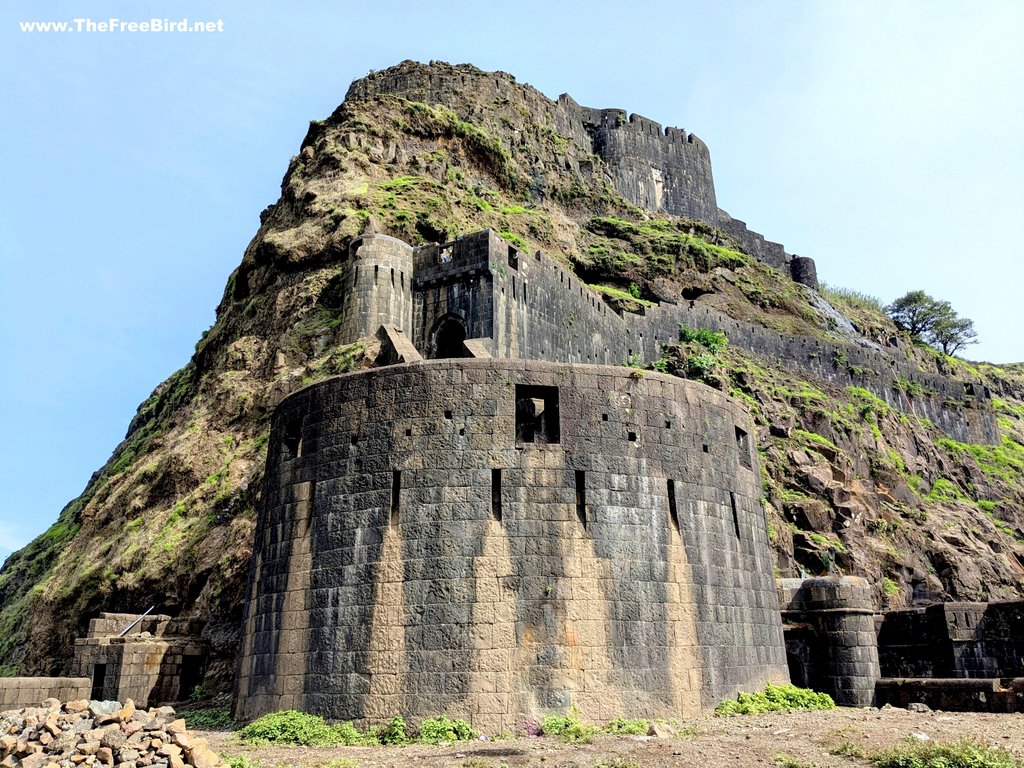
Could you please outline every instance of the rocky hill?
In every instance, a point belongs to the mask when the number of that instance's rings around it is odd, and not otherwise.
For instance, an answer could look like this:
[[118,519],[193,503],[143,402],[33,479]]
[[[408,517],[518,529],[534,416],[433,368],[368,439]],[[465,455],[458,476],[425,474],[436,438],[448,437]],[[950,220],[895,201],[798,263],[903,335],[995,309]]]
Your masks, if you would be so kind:
[[[8,559],[0,573],[0,665],[24,675],[67,671],[73,639],[99,610],[138,612],[156,603],[162,613],[203,618],[215,656],[207,674],[211,684],[231,685],[271,411],[284,396],[313,380],[374,363],[374,343],[340,344],[340,259],[353,235],[376,230],[414,243],[442,242],[489,226],[525,251],[541,250],[567,264],[620,312],[642,311],[653,302],[683,301],[720,311],[748,323],[807,338],[879,345],[922,372],[982,382],[991,390],[1001,435],[998,445],[958,443],[914,412],[915,383],[905,381],[906,408],[895,409],[865,389],[802,374],[708,333],[687,332],[652,365],[729,392],[749,405],[756,421],[767,515],[780,575],[821,572],[830,558],[845,573],[865,575],[876,585],[879,607],[937,599],[986,600],[1024,596],[1024,366],[974,365],[910,343],[869,297],[825,289],[820,297],[746,252],[741,244],[706,222],[649,213],[625,200],[587,135],[567,130],[557,118],[558,105],[505,73],[484,73],[472,67],[407,63],[354,84],[345,102],[326,120],[313,122],[285,175],[280,199],[261,213],[259,229],[227,282],[214,324],[197,343],[193,357],[141,404],[124,440],[48,531]],[[382,81],[417,85],[429,73],[445,86],[424,91],[422,101],[383,92]],[[829,254],[815,254],[827,280]],[[839,371],[852,365],[839,357],[830,363]]]

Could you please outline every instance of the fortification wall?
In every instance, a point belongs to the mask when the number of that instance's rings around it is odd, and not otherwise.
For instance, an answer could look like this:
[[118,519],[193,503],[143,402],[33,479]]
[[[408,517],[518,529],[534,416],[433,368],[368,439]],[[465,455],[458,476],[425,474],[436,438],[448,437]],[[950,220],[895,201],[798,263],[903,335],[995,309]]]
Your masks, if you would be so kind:
[[465,326],[467,338],[488,338],[494,357],[619,365],[631,360],[650,362],[660,357],[663,344],[678,341],[680,325],[725,332],[731,343],[798,372],[840,385],[865,388],[894,408],[926,418],[951,437],[962,442],[995,444],[1000,438],[988,392],[981,386],[921,372],[911,363],[874,348],[785,334],[730,318],[719,311],[693,302],[645,308],[642,314],[612,312],[601,296],[561,265],[539,252],[531,256],[519,251],[488,229],[441,246],[417,249],[414,342],[423,354],[432,357],[431,334],[446,317],[455,318]]
[[893,678],[997,678],[1024,677],[1024,600],[992,603],[942,603],[923,608],[887,612],[879,629],[879,653],[883,675]]
[[0,711],[41,706],[45,699],[54,698],[63,701],[79,700],[89,698],[90,682],[89,678],[71,677],[48,678],[44,677],[0,677]]
[[649,372],[640,378],[621,368],[489,359],[428,361],[349,374],[309,386],[283,401],[274,416],[239,667],[235,714],[246,718],[292,706],[334,718],[378,721],[400,712],[413,719],[446,711],[492,733],[517,728],[524,717],[577,706],[584,717],[598,721],[617,716],[670,717],[696,713],[736,691],[787,678],[756,460],[745,409],[703,385]]

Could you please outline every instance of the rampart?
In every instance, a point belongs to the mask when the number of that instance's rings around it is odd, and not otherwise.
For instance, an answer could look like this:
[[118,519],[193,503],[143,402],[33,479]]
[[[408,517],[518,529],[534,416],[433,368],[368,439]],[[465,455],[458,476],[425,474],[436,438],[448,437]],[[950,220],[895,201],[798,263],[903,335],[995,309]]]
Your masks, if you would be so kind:
[[618,716],[673,717],[697,713],[736,691],[787,678],[756,459],[749,437],[749,415],[740,405],[702,385],[655,373],[638,376],[621,367],[580,366],[521,360],[428,360],[349,374],[309,386],[285,399],[274,415],[262,507],[259,514],[238,679],[235,714],[244,717],[295,707],[335,718],[377,721],[399,712],[415,718],[446,711],[490,732],[516,729],[525,716],[577,707],[584,717],[598,721]]
[[[530,255],[520,252],[492,231],[484,230],[446,244],[415,249],[412,295],[412,341],[425,357],[460,356],[462,352],[438,355],[438,344],[453,333],[459,345],[462,339],[483,339],[491,356],[567,362],[620,365],[630,360],[654,361],[661,356],[663,345],[678,340],[681,325],[724,332],[733,344],[798,372],[846,387],[854,386],[866,389],[896,409],[927,419],[955,440],[972,443],[998,443],[999,435],[989,393],[982,385],[922,372],[907,360],[870,347],[785,334],[737,320],[694,302],[646,308],[642,314],[616,314],[596,291],[586,286],[570,271],[540,252]],[[377,279],[382,291],[390,292],[392,275],[382,271]],[[395,322],[398,327],[408,330],[409,325]]]

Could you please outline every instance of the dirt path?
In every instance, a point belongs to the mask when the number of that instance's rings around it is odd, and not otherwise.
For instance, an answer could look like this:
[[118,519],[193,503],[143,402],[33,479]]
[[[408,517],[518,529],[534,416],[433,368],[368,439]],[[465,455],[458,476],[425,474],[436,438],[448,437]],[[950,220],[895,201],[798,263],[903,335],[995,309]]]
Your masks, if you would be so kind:
[[666,740],[649,737],[597,735],[590,744],[570,746],[554,738],[522,738],[435,746],[306,748],[302,747],[248,747],[237,742],[231,734],[206,732],[212,748],[228,756],[244,756],[260,762],[262,768],[305,766],[324,768],[616,768],[707,768],[785,765],[783,755],[793,759],[791,766],[826,768],[871,765],[864,755],[919,733],[933,740],[953,740],[969,736],[1009,750],[1024,760],[1024,714],[914,713],[899,709],[840,709],[831,711],[713,718],[681,722],[678,727],[687,735]]

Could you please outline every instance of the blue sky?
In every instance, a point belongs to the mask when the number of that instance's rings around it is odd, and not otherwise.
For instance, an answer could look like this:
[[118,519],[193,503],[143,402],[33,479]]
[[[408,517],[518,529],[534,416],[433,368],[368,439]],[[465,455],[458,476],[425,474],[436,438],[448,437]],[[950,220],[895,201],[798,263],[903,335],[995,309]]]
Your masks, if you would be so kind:
[[[867,0],[677,2],[375,2],[112,2],[81,0],[74,2],[7,2],[0,9],[0,142],[5,182],[0,193],[0,398],[0,558],[46,528],[120,441],[135,409],[161,380],[186,362],[257,225],[259,212],[278,197],[280,180],[310,121],[336,108],[352,79],[406,59],[459,61],[507,71],[554,97],[565,91],[589,107],[620,107],[695,132],[710,145],[720,206],[795,253],[815,257],[821,279],[890,300],[910,289],[923,288],[974,320],[982,340],[967,356],[1001,362],[1024,360],[1019,301],[1024,279],[1024,45],[1024,3]],[[22,33],[18,21],[185,18],[224,21],[222,34]]]

